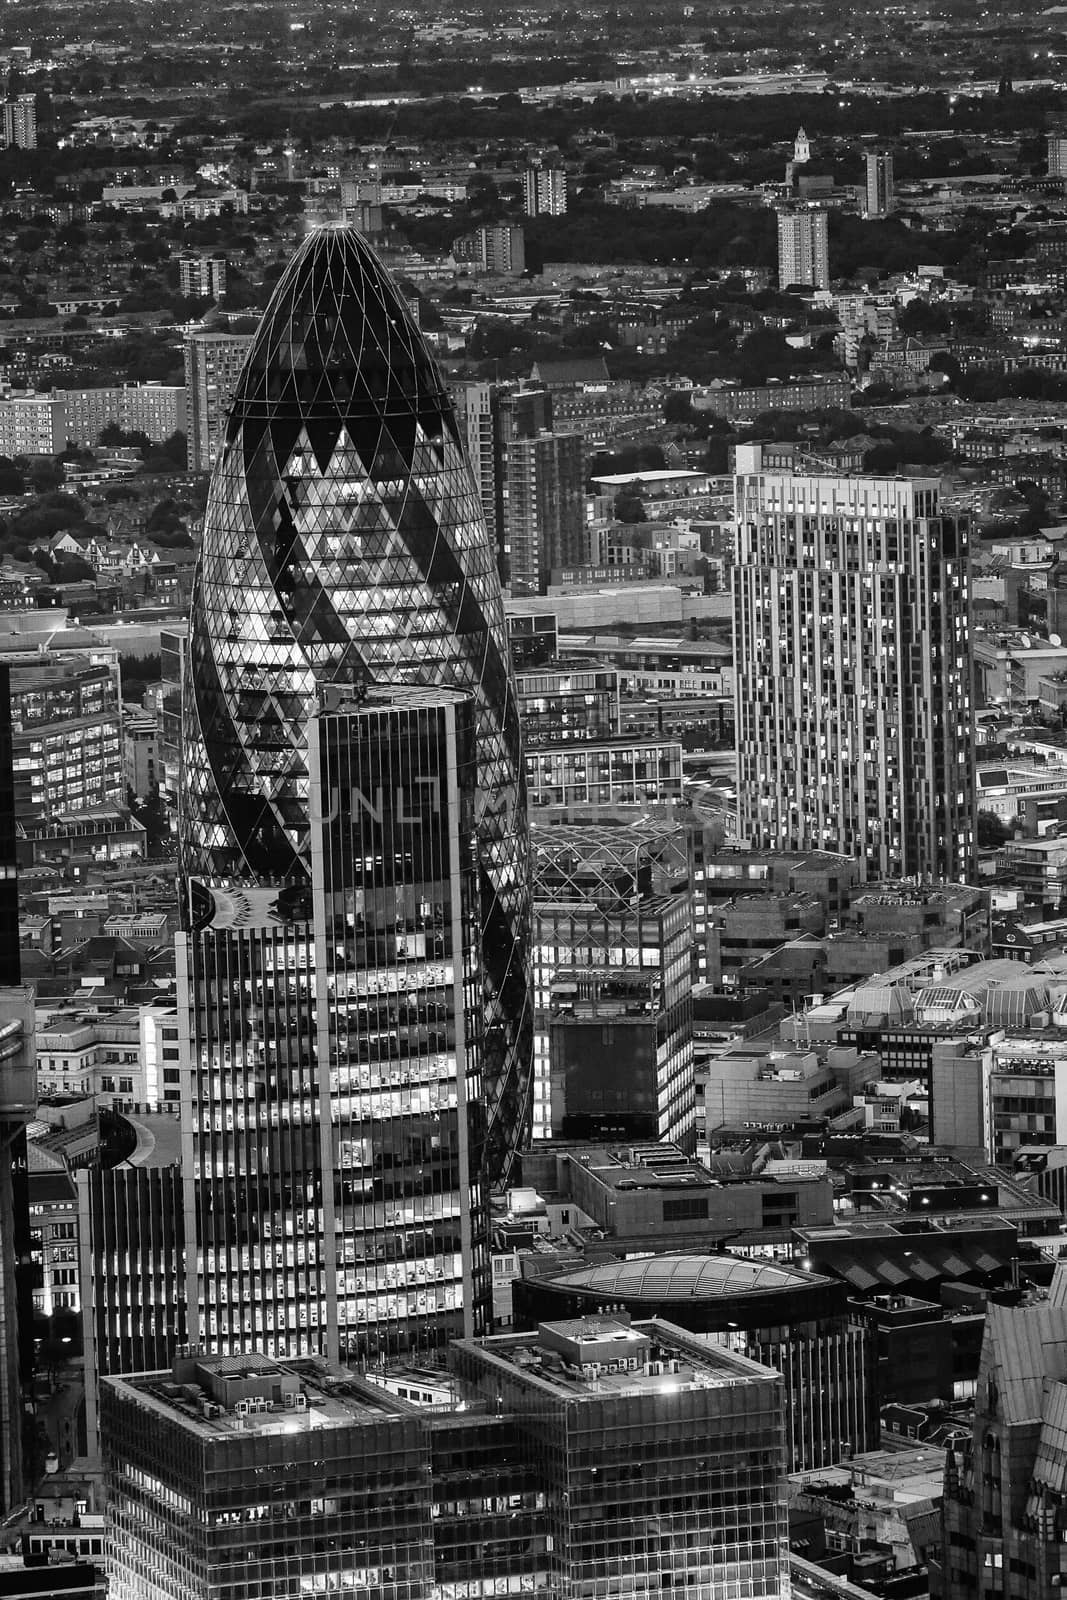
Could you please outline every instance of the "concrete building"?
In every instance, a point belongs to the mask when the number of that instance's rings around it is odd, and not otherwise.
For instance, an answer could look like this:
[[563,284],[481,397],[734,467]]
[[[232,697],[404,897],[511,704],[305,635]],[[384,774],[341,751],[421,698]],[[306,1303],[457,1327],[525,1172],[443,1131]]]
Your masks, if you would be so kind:
[[241,370],[253,338],[247,334],[197,333],[189,336],[185,346],[185,383],[187,408],[188,464],[191,472],[207,472],[213,466],[221,442],[225,422]]
[[888,217],[894,208],[893,171],[893,157],[890,151],[883,149],[875,149],[865,152],[865,174],[862,209],[865,216],[870,219],[878,219]]
[[534,435],[514,436],[508,445],[504,470],[503,539],[507,551],[511,593],[515,596],[546,594],[553,569],[583,562],[586,549],[585,443],[582,434],[542,431]]
[[126,1111],[177,1108],[180,1099],[179,1080],[178,1018],[174,1006],[165,1002],[113,1008],[95,1008],[74,1002],[63,1005],[43,1003],[37,1013],[38,1063],[41,1098],[55,1101],[91,1097],[95,1104]]
[[65,407],[66,443],[92,448],[98,445],[102,431],[111,424],[129,432],[141,432],[154,442],[163,442],[176,432],[187,430],[185,386],[170,386],[159,383],[138,383],[112,387],[59,390],[58,395]]
[[216,302],[223,299],[226,291],[227,271],[227,258],[220,253],[206,254],[193,251],[184,251],[178,257],[180,289],[183,294],[195,298],[209,298]]
[[778,277],[781,290],[796,285],[827,289],[830,281],[828,248],[827,211],[823,206],[806,204],[779,208],[777,212],[778,242]]
[[481,226],[470,234],[454,240],[452,248],[456,262],[494,276],[522,276],[525,270],[525,237],[522,225],[503,223]]
[[966,521],[941,513],[937,479],[807,477],[762,472],[759,446],[738,448],[737,505],[740,556],[734,570],[737,773],[740,837],[765,848],[834,850],[856,857],[867,877],[966,881],[974,864],[975,813],[969,601],[969,531]]
[[33,655],[28,652],[11,660],[11,724],[13,741],[16,809],[21,820],[118,803],[125,799],[120,691],[117,660],[114,652],[46,651]]
[[489,534],[498,554],[498,566],[502,583],[507,587],[511,577],[511,535],[506,514],[510,491],[508,468],[510,446],[514,440],[536,438],[541,432],[552,432],[552,399],[546,388],[514,388],[491,382],[467,381],[453,384],[452,393],[461,434],[476,482]]
[[1047,158],[1048,176],[1062,180],[1067,179],[1067,137],[1061,132],[1047,134]]
[[833,1191],[827,1176],[794,1171],[759,1177],[747,1172],[718,1176],[670,1144],[611,1147],[602,1143],[567,1145],[536,1144],[524,1158],[523,1177],[540,1195],[562,1199],[572,1227],[615,1254],[640,1255],[669,1250],[711,1250],[729,1240],[732,1249],[769,1254],[776,1248],[788,1254],[796,1228],[832,1233]]
[[123,724],[124,773],[127,790],[136,796],[149,798],[158,792],[161,767],[157,718],[153,716],[126,714]]
[[63,399],[59,396],[29,394],[23,396],[0,399],[0,454],[13,458],[17,456],[57,456],[67,448],[66,415]]
[[24,93],[7,99],[4,104],[4,140],[6,147],[33,150],[37,148],[36,96],[32,93]]
[[779,1128],[836,1117],[852,1106],[854,1094],[866,1083],[878,1078],[879,1060],[875,1054],[862,1055],[854,1048],[835,1046],[820,1054],[814,1050],[750,1047],[740,1042],[704,1061],[701,1072],[705,1079],[705,1111],[709,1133],[717,1127],[748,1127]]
[[524,210],[526,215],[532,217],[542,215],[561,216],[567,212],[568,186],[567,173],[562,166],[550,164],[538,160],[527,164],[524,175]]

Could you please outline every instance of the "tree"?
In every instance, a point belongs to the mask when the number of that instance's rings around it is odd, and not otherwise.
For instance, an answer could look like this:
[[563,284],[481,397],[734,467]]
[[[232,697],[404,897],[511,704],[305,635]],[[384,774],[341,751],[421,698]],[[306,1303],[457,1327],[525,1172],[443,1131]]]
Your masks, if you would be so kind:
[[986,810],[979,810],[977,816],[977,841],[979,849],[997,849],[1004,845],[1012,836],[1011,832],[996,813]]
[[622,489],[616,494],[613,504],[613,515],[617,522],[629,524],[641,523],[647,520],[647,514],[640,495],[635,489]]
[[684,391],[673,391],[666,396],[664,407],[665,420],[669,423],[679,423],[684,424],[693,423],[695,415],[690,394]]

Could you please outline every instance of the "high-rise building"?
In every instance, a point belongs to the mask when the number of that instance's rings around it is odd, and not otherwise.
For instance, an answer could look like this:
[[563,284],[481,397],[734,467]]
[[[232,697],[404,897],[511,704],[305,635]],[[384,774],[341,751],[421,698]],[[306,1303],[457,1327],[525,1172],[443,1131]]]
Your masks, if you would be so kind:
[[827,210],[819,205],[798,204],[777,210],[779,287],[784,290],[792,284],[827,289],[830,280],[828,251]]
[[62,453],[67,447],[66,414],[63,399],[57,395],[32,394],[0,400],[0,452],[11,458],[17,455],[32,456],[54,456]]
[[187,339],[185,347],[185,376],[188,435],[188,467],[192,472],[208,472],[213,465],[220,449],[227,416],[239,376],[253,338],[246,334],[212,333],[195,333]]
[[759,446],[739,452],[736,497],[738,556],[733,575],[737,776],[741,838],[760,848],[838,851],[859,861],[868,880],[908,877],[965,880],[972,868],[975,845],[972,664],[969,625],[969,529],[966,519],[941,512],[937,479],[807,476],[762,472]]
[[893,157],[890,151],[883,149],[874,149],[865,152],[865,182],[863,212],[867,218],[884,218],[891,213],[894,207],[893,174]]
[[117,657],[109,663],[81,651],[54,651],[33,656],[29,652],[11,671],[10,713],[14,756],[14,801],[17,815],[24,821],[32,816],[84,810],[125,801],[125,790],[120,687]]
[[33,1369],[32,1282],[29,1274],[30,1252],[26,1128],[36,1111],[36,1063],[33,990],[21,986],[16,848],[16,812],[13,773],[13,744],[9,668],[0,664],[0,1516],[23,1498],[23,1388]]
[[484,1330],[489,1297],[488,1214],[483,1176],[481,934],[474,825],[477,774],[473,701],[449,691],[396,687],[365,690],[355,701],[340,701],[341,687],[323,691],[333,708],[308,719],[304,757],[310,788],[310,883],[188,881],[193,930],[179,938],[179,972],[189,1003],[192,1069],[182,1115],[194,1138],[186,1175],[187,1294],[196,1339],[214,1351],[266,1346],[281,1354],[372,1355],[440,1345],[450,1336]]
[[[486,1119],[484,1163],[477,1160],[481,1132],[464,1134],[471,1179],[503,1180],[528,1133],[532,1023],[528,991],[529,903],[524,774],[498,575],[453,413],[439,375],[397,291],[363,238],[336,227],[310,235],[280,281],[245,364],[211,488],[193,606],[184,699],[184,765],[179,820],[190,1038],[190,1147],[192,1296],[210,1320],[199,1332],[221,1350],[266,1341],[279,1349],[338,1347],[340,1312],[360,1303],[402,1333],[446,1334],[462,1293],[479,1293],[480,1260],[465,1254],[477,1224],[443,1195],[459,1171],[449,1127],[458,1118],[461,1077],[476,1074],[466,1054],[481,1036],[480,1097]],[[361,878],[368,859],[354,853],[331,895],[349,897],[352,921],[342,945],[322,872],[333,807],[312,814],[320,778],[318,691],[378,685],[400,706],[405,686],[431,689],[443,702],[435,712],[410,705],[403,715],[427,727],[408,768],[427,798],[448,779],[454,798],[433,825],[455,827],[469,801],[447,761],[469,713],[444,707],[445,689],[472,699],[477,863],[460,871],[457,844],[448,880],[419,900],[418,853],[394,864],[395,924]],[[480,1005],[474,1007],[449,910],[480,907]],[[363,1213],[391,1234],[371,1260],[347,1259],[348,1242],[372,1230]],[[349,941],[364,943],[378,998],[353,974]],[[427,1125],[403,1131],[401,1109],[425,1112]],[[259,1286],[251,1319],[240,1300],[246,1281]],[[359,1117],[377,1118],[379,1131],[359,1132]],[[368,829],[382,802],[363,808]],[[387,716],[368,704],[363,721]]]
[[1053,178],[1067,179],[1067,135],[1061,132],[1047,135],[1047,161],[1048,175]]
[[[17,981],[0,986],[0,1515],[23,1499],[23,1392],[33,1370],[32,1282],[27,1275],[30,1259],[30,1227],[27,1182],[26,1127],[36,1114],[36,1090],[33,989],[17,985]],[[13,857],[10,882],[14,882]]]
[[527,216],[549,215],[554,216],[564,215],[567,210],[567,175],[562,166],[544,164],[538,160],[527,165],[524,175],[524,209]]
[[218,302],[225,295],[227,278],[227,260],[225,255],[187,251],[181,253],[178,259],[180,288],[184,295],[199,298],[207,297]]
[[516,596],[546,594],[553,569],[568,565],[583,565],[586,546],[585,446],[582,434],[547,432],[515,438],[508,445],[505,478],[504,535],[509,554],[511,593]]
[[535,1139],[610,1137],[674,1141],[692,1156],[696,1137],[691,980],[692,917],[685,836],[680,826],[637,824],[630,827],[556,824],[534,831]]
[[455,384],[451,391],[461,438],[472,471],[491,544],[498,553],[498,565],[502,583],[507,583],[507,571],[502,559],[502,499],[499,415],[500,390],[498,384],[482,381],[468,381]]
[[504,276],[521,276],[525,270],[525,237],[521,224],[497,223],[483,226],[453,241],[453,252],[456,262],[472,266],[491,275]]
[[1063,1405],[1067,1381],[1067,1307],[1061,1263],[1047,1302],[1011,1307],[991,1303],[987,1309],[970,1438],[948,1449],[942,1510],[943,1543],[940,1593],[948,1600],[1050,1600],[1061,1592],[1062,1550],[1067,1537],[1067,1474],[1063,1444]]
[[657,1319],[633,1324],[625,1316],[545,1323],[535,1333],[457,1342],[450,1354],[451,1374],[397,1373],[370,1378],[314,1360],[278,1363],[261,1354],[227,1360],[194,1350],[178,1355],[171,1371],[105,1379],[102,1386],[109,1529],[108,1562],[111,1600],[206,1600],[268,1594],[278,1600],[337,1593],[413,1600],[529,1594],[562,1600],[609,1594],[622,1600],[672,1593],[698,1600],[776,1600],[788,1590],[782,1378],[776,1371]]
[[37,149],[36,96],[30,92],[9,98],[4,105],[4,140],[6,146],[30,150]]
[[471,381],[454,384],[452,392],[461,434],[475,479],[490,538],[496,550],[501,581],[506,587],[510,581],[510,549],[506,512],[508,497],[507,468],[509,448],[513,440],[529,438],[552,428],[552,398],[545,389],[509,388],[494,383]]

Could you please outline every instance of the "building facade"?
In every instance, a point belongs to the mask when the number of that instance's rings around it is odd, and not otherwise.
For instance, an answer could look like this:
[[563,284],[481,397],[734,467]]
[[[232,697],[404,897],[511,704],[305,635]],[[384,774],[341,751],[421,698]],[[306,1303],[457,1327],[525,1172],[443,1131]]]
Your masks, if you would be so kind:
[[785,1379],[789,1471],[834,1465],[846,1449],[854,1453],[878,1446],[880,1429],[872,1343],[861,1323],[848,1309],[845,1285],[782,1264],[739,1259],[731,1255],[670,1254],[615,1261],[559,1272],[537,1271],[543,1265],[537,1256],[524,1258],[533,1270],[516,1280],[512,1289],[516,1330],[530,1329],[545,1321],[624,1313],[636,1319],[662,1318],[779,1370]]
[[439,1347],[450,1337],[484,1330],[489,1299],[488,1218],[483,1172],[481,934],[475,837],[476,769],[473,704],[462,695],[396,688],[321,712],[308,722],[311,884],[210,885],[202,878],[189,879],[191,931],[179,937],[179,981],[188,1005],[186,1225],[190,1322],[197,1341],[220,1353],[255,1346],[280,1354],[373,1355]]
[[691,985],[692,909],[687,887],[685,843],[680,828],[600,828],[559,825],[536,830],[534,838],[534,967],[535,1035],[534,1139],[614,1137],[676,1141],[690,1156],[696,1148]]
[[511,593],[516,596],[546,594],[552,568],[581,563],[585,553],[585,454],[583,437],[577,433],[540,432],[536,436],[514,437],[507,450],[504,519],[505,542],[508,548]]
[[320,687],[395,683],[447,688],[473,697],[476,723],[478,872],[485,1009],[482,1080],[486,1110],[486,1177],[504,1179],[528,1131],[530,1102],[529,905],[525,788],[518,719],[498,573],[450,401],[405,303],[364,238],[347,228],[326,228],[309,236],[280,280],[243,369],[211,487],[192,612],[184,698],[184,759],[179,831],[182,872],[210,884],[312,886],[307,725]]
[[830,280],[828,248],[828,213],[824,207],[813,205],[798,205],[777,210],[779,288],[784,289],[793,284],[828,289]]
[[567,174],[563,166],[547,165],[538,161],[528,164],[524,174],[524,209],[527,216],[534,217],[541,215],[561,216],[567,212]]
[[221,300],[225,295],[227,278],[227,261],[225,256],[220,254],[205,254],[191,251],[182,253],[179,257],[179,279],[181,291],[184,295],[199,298],[209,298],[215,301]]
[[185,387],[151,383],[59,391],[64,407],[66,443],[94,447],[100,442],[101,432],[110,425],[116,425],[126,431],[142,432],[152,441],[163,442],[176,432],[187,428]]
[[777,1600],[788,1589],[782,1380],[776,1372],[661,1321],[597,1318],[544,1324],[533,1334],[457,1342],[450,1354],[451,1375],[387,1374],[375,1382],[319,1361],[275,1362],[262,1355],[224,1361],[194,1350],[179,1354],[171,1371],[103,1381],[103,1428],[108,1490],[108,1566],[113,1600],[246,1600],[251,1593],[292,1600],[309,1594],[350,1592],[408,1600],[475,1600],[526,1593],[561,1600],[604,1594],[636,1600],[660,1588],[702,1600],[723,1600],[736,1584],[750,1600]]
[[894,208],[893,173],[893,156],[888,150],[877,149],[865,152],[864,214],[869,218],[883,218],[889,215]]
[[121,707],[117,663],[100,662],[80,652],[63,652],[34,657],[12,668],[10,705],[14,762],[14,796],[16,811],[21,819],[62,812],[76,812],[125,800]]
[[604,738],[539,745],[526,755],[530,808],[578,808],[611,810],[619,806],[646,806],[676,802],[682,798],[683,749],[679,741]]
[[219,452],[229,408],[253,337],[245,334],[197,333],[187,339],[185,347],[185,382],[187,417],[188,465],[191,472],[210,472]]
[[1067,1307],[1064,1303],[1061,1266],[1049,1302],[1011,1307],[992,1304],[987,1309],[971,1437],[948,1451],[944,1483],[941,1594],[949,1600],[1050,1600],[1061,1593],[1061,1551],[1067,1536],[1063,1505],[1067,1486],[1064,1475],[1062,1400],[1067,1373]]
[[762,848],[831,850],[857,858],[869,878],[925,877],[965,881],[973,866],[975,843],[972,668],[969,612],[969,530],[966,520],[941,513],[937,480],[809,477],[759,471],[758,449],[741,460],[737,481],[738,561],[734,573],[735,714],[741,839]]
[[4,137],[6,146],[30,150],[37,149],[36,96],[32,92],[11,97],[4,103]]
[[67,448],[66,416],[63,398],[50,395],[30,395],[0,400],[0,454],[13,458],[18,455],[29,456],[53,456],[61,454]]

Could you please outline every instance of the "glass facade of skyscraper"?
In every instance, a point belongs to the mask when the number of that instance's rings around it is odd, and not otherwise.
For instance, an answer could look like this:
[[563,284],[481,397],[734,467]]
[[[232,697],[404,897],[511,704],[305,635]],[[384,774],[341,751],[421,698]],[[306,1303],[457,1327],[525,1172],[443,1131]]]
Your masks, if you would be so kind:
[[307,727],[311,884],[210,886],[200,877],[189,880],[191,932],[180,939],[190,1061],[183,1115],[191,1148],[186,1175],[188,1294],[202,1344],[214,1351],[264,1346],[274,1354],[378,1355],[439,1347],[450,1337],[484,1329],[489,1301],[488,1218],[482,1174],[485,1118],[480,1076],[482,1035],[474,707],[466,696],[403,689],[373,690],[311,718]]
[[[211,485],[192,613],[184,699],[180,839],[189,944],[191,1087],[201,1143],[190,1155],[201,1191],[194,1207],[205,1271],[232,1280],[231,1266],[273,1279],[287,1319],[278,1349],[332,1347],[334,1336],[315,1338],[312,1321],[334,1293],[339,1267],[352,1279],[351,1295],[423,1294],[440,1311],[436,1273],[432,1289],[377,1269],[373,1291],[356,1288],[358,1262],[328,1260],[316,1245],[334,1186],[319,1175],[341,1171],[341,1112],[335,1106],[318,1121],[305,1110],[308,1092],[325,1093],[325,1075],[375,1063],[381,1006],[350,1013],[346,1050],[329,1041],[320,989],[328,971],[312,937],[312,789],[308,727],[321,688],[384,685],[454,690],[473,701],[477,786],[473,802],[478,864],[466,903],[480,906],[480,1099],[485,1123],[473,1136],[487,1182],[505,1178],[530,1121],[532,1025],[528,988],[529,894],[524,779],[518,720],[495,558],[447,393],[407,308],[364,239],[346,228],[311,234],[282,277],[248,355]],[[240,1163],[226,1152],[226,1097],[250,1109],[265,1050],[271,1111],[267,1144],[245,1130],[249,1185],[237,1198]],[[216,1302],[217,1349],[267,1337],[268,1328],[243,1327],[252,1304],[242,1290],[226,1310]],[[194,938],[204,893],[236,908],[224,937]],[[276,1214],[294,1219],[268,1246],[254,1231]],[[429,1034],[430,989],[424,985],[413,1001]],[[423,1078],[420,1093],[429,1113],[444,1089]],[[406,1207],[396,1204],[388,1227],[405,1228]],[[384,930],[352,930],[366,948]],[[443,1216],[430,1252],[441,1256]]]

